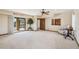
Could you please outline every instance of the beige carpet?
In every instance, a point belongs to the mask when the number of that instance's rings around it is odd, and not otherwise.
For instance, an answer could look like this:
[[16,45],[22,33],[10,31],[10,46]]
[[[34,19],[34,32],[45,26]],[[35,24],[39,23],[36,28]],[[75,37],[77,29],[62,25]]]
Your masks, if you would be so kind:
[[37,32],[33,31],[24,31],[26,32],[21,32],[10,35],[0,36],[0,48],[5,48],[18,49],[23,49],[21,48],[25,49],[23,48],[30,49],[46,49],[59,48],[78,48],[78,47],[75,41],[73,41],[70,39],[64,39],[64,37],[58,34],[59,33],[44,31],[35,31]]

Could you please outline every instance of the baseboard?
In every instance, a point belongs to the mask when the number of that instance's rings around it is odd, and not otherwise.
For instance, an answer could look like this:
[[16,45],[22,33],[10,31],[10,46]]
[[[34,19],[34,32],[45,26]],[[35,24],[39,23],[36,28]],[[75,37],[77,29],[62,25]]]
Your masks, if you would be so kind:
[[48,30],[44,30],[47,31],[53,32],[57,32],[59,31]]
[[74,35],[75,41],[77,44],[79,48],[79,44],[76,37]]
[[9,34],[7,33],[3,34],[0,34],[0,36],[7,35]]

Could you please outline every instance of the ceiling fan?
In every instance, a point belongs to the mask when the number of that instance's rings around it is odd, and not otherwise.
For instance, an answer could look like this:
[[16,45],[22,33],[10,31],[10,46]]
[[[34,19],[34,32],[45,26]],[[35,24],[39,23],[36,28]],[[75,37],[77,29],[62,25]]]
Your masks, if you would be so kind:
[[42,8],[41,13],[42,15],[46,14],[44,15],[49,15],[49,11],[45,10],[47,9],[43,9]]

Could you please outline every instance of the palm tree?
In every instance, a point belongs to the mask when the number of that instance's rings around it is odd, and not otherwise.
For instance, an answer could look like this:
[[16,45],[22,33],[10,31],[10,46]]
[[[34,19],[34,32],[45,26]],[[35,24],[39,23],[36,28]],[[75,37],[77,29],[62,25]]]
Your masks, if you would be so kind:
[[29,24],[29,26],[28,30],[33,30],[31,26],[34,22],[32,18],[29,18],[27,24]]

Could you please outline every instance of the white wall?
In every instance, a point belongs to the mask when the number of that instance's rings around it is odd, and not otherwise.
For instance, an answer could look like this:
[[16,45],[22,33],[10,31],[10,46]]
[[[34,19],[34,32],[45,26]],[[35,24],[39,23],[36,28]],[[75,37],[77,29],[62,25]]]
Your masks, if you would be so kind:
[[76,16],[75,14],[72,14],[72,24],[73,30],[75,30],[75,26],[76,22],[75,24]]
[[6,15],[1,15],[0,13],[0,35],[5,34],[9,33],[8,32],[8,16]]
[[5,34],[9,33],[7,34],[12,33],[13,33],[13,21],[12,23],[13,19],[13,12],[8,11],[4,10],[1,9],[0,12],[0,35]]
[[[69,25],[72,25],[72,13],[70,12],[65,12],[60,15],[56,17],[51,16],[53,17],[50,18],[47,18],[46,21],[46,30],[49,30],[58,31],[60,28],[61,27]],[[51,25],[52,21],[53,18],[60,18],[61,20],[61,26],[53,25]]]
[[8,11],[0,9],[0,14],[7,15],[13,15],[13,12]]
[[79,11],[75,11],[76,18],[75,23],[75,36],[79,44]]

